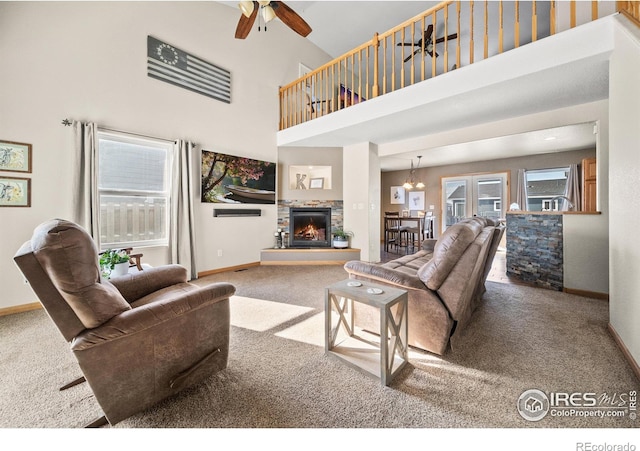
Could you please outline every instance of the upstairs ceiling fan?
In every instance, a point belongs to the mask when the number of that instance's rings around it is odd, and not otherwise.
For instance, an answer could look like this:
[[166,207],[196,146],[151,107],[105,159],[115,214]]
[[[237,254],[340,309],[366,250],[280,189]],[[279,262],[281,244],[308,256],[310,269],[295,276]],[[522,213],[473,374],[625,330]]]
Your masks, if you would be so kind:
[[294,11],[282,1],[241,1],[238,6],[242,12],[235,33],[235,38],[240,39],[245,39],[248,35],[259,13],[261,18],[265,23],[265,32],[266,30],[266,23],[277,17],[286,25],[301,36],[306,37],[312,30],[310,26]]
[[433,58],[435,53],[435,57],[439,56],[435,49],[435,44],[443,42],[446,40],[452,40],[457,38],[457,33],[450,34],[449,36],[436,39],[434,43],[433,38],[433,26],[431,23],[424,32],[423,36],[418,42],[402,43],[396,44],[399,46],[412,46],[419,47],[410,55],[404,59],[404,63],[408,61],[415,55],[419,53],[423,50],[423,40],[424,42],[424,50]]

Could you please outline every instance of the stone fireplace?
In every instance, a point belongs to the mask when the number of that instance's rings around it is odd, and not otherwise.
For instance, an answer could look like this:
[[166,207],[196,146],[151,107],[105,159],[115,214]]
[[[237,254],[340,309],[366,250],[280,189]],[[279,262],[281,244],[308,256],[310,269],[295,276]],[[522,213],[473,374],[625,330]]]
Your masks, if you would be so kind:
[[331,247],[331,208],[321,208],[296,207],[290,208],[289,243],[289,247],[296,248],[318,248]]

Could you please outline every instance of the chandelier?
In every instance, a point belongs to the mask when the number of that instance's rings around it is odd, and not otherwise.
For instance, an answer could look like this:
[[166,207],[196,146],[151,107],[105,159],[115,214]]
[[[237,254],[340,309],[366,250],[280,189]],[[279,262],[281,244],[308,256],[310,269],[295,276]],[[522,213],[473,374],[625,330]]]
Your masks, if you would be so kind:
[[403,187],[408,190],[410,190],[414,188],[421,189],[425,187],[424,183],[419,179],[416,183],[416,178],[415,173],[420,163],[421,156],[417,156],[418,162],[415,169],[413,165],[413,160],[411,160],[411,167],[410,171],[409,178],[405,180]]

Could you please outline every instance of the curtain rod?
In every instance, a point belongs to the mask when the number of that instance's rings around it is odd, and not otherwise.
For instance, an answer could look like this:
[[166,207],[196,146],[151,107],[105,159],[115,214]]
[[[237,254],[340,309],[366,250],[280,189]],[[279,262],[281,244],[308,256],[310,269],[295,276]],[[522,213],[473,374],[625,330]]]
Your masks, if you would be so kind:
[[[107,127],[98,126],[99,129],[103,131],[122,133],[126,134],[145,138],[149,138],[157,140],[175,143],[178,141],[174,139],[169,139],[147,135],[142,134],[133,132],[119,130]],[[74,122],[65,117],[61,123],[65,126],[71,126]]]

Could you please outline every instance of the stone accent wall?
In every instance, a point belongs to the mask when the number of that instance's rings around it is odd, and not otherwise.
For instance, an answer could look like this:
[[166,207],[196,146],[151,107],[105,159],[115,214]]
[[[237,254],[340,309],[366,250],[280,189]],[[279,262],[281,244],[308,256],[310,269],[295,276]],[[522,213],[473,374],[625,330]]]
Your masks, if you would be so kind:
[[563,290],[563,218],[561,214],[556,215],[528,213],[507,214],[507,237],[506,272],[508,276],[543,287],[559,291]]
[[278,223],[277,227],[288,233],[290,224],[289,221],[289,209],[292,208],[304,207],[309,208],[331,208],[331,226],[332,230],[338,227],[343,227],[344,215],[343,200],[303,200],[278,200]]

